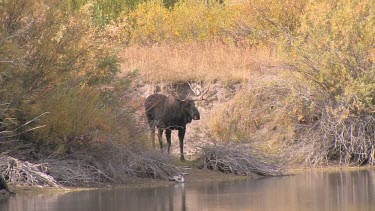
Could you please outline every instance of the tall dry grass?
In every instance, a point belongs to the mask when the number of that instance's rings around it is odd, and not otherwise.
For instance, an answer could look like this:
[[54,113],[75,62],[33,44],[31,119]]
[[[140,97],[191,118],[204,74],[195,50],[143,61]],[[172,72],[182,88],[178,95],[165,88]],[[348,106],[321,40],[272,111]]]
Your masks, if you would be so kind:
[[270,50],[266,48],[260,48],[256,49],[248,47],[238,47],[220,42],[216,42],[194,43],[169,45],[163,44],[149,47],[145,46],[132,46],[125,48],[120,55],[122,59],[122,69],[124,73],[128,71],[138,70],[145,81],[150,82],[166,82],[189,81],[212,81],[217,80],[230,83],[235,82],[241,82],[246,81],[261,73],[268,66],[273,66],[278,62],[276,57],[270,55]]

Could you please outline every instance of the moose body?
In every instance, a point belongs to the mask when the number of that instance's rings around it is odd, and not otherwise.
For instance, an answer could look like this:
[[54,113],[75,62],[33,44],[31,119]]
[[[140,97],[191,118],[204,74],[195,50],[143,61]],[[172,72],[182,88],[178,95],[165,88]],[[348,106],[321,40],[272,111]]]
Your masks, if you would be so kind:
[[160,148],[163,149],[163,145],[162,140],[163,131],[165,130],[168,147],[168,153],[170,152],[171,140],[171,134],[172,130],[178,130],[179,143],[180,147],[181,160],[185,160],[183,152],[183,142],[186,130],[186,125],[193,120],[199,120],[200,116],[199,112],[195,105],[194,101],[186,99],[186,100],[177,99],[173,97],[160,94],[151,94],[145,101],[144,105],[146,110],[146,114],[149,126],[150,126],[153,146],[155,147],[155,128],[159,129],[158,130],[158,139],[160,144]]

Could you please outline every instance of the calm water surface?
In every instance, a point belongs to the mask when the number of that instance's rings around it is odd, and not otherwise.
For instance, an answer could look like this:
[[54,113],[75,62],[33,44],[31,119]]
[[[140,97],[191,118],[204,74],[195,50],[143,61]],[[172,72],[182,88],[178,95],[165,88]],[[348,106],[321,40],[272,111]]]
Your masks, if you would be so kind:
[[300,173],[292,176],[251,180],[243,180],[212,182],[199,182],[179,184],[174,184],[167,187],[149,188],[131,188],[104,190],[96,190],[62,193],[20,193],[6,201],[0,201],[0,211],[71,211],[75,210],[86,211],[136,210],[147,211],[181,210],[198,211],[213,210],[217,211],[230,210],[263,210],[279,211],[288,210],[306,210],[349,211],[366,210],[371,211],[375,210],[375,169],[362,169],[360,170],[346,170],[324,171],[316,170]]

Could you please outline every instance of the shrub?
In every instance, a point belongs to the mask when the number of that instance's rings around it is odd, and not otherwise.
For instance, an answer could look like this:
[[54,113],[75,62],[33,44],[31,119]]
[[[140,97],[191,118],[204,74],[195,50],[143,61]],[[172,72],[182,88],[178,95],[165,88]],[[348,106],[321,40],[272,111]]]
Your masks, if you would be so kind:
[[239,3],[228,5],[233,14],[229,25],[224,28],[225,36],[234,41],[235,45],[248,45],[254,47],[264,46],[265,45],[274,49],[278,39],[282,39],[285,32],[286,31],[293,33],[298,30],[300,23],[300,17],[303,13],[304,9],[308,2],[303,0],[277,1],[279,0],[247,0]]
[[286,103],[287,97],[292,93],[289,88],[276,83],[272,83],[250,90],[243,90],[239,93],[228,103],[213,111],[209,121],[209,126],[214,135],[215,139],[224,143],[229,141],[236,142],[248,142],[255,143],[266,151],[276,153],[272,150],[277,150],[282,145],[284,140],[290,140],[295,135],[293,129],[294,119],[288,115],[288,108]]
[[223,144],[225,145],[204,146],[202,149],[202,155],[199,159],[199,164],[202,169],[206,169],[211,170],[238,175],[249,176],[278,176],[285,175],[281,166],[280,165],[280,159],[278,162],[270,157],[266,159],[264,155],[243,145],[233,144]]
[[134,43],[150,45],[152,44],[170,42],[170,43],[181,42],[201,41],[206,40],[213,39],[221,34],[223,28],[230,24],[231,13],[230,9],[218,3],[212,3],[209,6],[202,1],[186,0],[177,2],[173,8],[167,9],[161,1],[147,1],[142,3],[133,11],[129,15],[132,27],[130,30],[132,41]]
[[[64,2],[56,1],[32,1],[20,0],[18,1],[6,1],[1,8],[0,29],[0,48],[4,50],[0,54],[7,58],[7,62],[0,62],[1,74],[0,82],[3,88],[0,92],[0,104],[9,104],[15,111],[11,114],[7,113],[20,125],[46,112],[50,113],[37,121],[37,123],[46,127],[34,133],[24,134],[21,138],[35,141],[47,148],[46,154],[56,150],[63,153],[78,146],[91,141],[100,141],[111,134],[110,130],[117,128],[121,119],[119,115],[125,113],[119,105],[120,98],[117,93],[124,91],[128,85],[115,77],[119,70],[118,62],[114,48],[103,39],[104,34],[92,25],[89,12],[85,7],[79,12],[68,13],[64,8]],[[127,139],[129,130],[125,128],[118,133],[122,140]],[[129,114],[122,117],[127,118]]]
[[373,57],[374,48],[372,44],[375,38],[375,34],[371,29],[375,24],[375,17],[371,12],[375,7],[368,1],[352,1],[348,4],[341,3],[339,0],[334,3],[323,2],[312,4],[307,8],[307,12],[303,17],[302,24],[298,36],[294,39],[291,53],[294,67],[306,77],[314,86],[318,86],[328,99],[338,107],[343,104],[350,109],[351,113],[356,115],[367,114],[371,113],[374,109],[374,96],[375,91]]
[[230,7],[227,7],[215,1],[207,1],[210,3],[205,3],[204,1],[184,0],[185,1],[180,1],[176,4],[171,12],[171,17],[170,24],[173,25],[171,33],[172,33],[173,40],[180,41],[190,42],[191,41],[202,41],[211,40],[219,38],[222,34],[223,30],[231,24],[231,20],[234,11],[232,12]]
[[168,9],[164,7],[162,1],[148,1],[138,5],[137,9],[129,14],[132,26],[130,33],[132,42],[138,43],[147,44],[159,43],[163,41],[168,40],[168,36],[169,26],[167,22],[169,18],[169,13]]
[[313,114],[315,121],[301,127],[299,140],[301,145],[312,147],[306,159],[307,163],[316,164],[326,160],[338,160],[342,163],[347,164],[353,162],[357,164],[368,163],[375,164],[373,142],[374,138],[373,129],[375,103],[375,89],[374,46],[375,34],[372,30],[375,26],[375,7],[372,1],[359,1],[353,0],[348,2],[336,1],[321,1],[310,3],[306,8],[306,12],[301,18],[301,25],[296,36],[290,36],[288,40],[289,45],[285,48],[290,62],[295,70],[301,74],[305,83],[309,84],[310,89],[300,90],[300,96],[304,96],[304,104],[307,106],[303,115],[307,117]]

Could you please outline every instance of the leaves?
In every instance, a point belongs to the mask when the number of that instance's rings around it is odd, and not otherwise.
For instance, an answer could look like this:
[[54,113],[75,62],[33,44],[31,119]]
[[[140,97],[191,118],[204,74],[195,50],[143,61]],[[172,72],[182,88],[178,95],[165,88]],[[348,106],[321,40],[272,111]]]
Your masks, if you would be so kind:
[[[115,80],[115,76],[119,71],[118,59],[115,55],[114,43],[109,43],[104,39],[106,31],[99,31],[92,23],[89,11],[84,8],[78,13],[79,7],[70,10],[67,5],[68,1],[35,1],[19,0],[0,8],[4,14],[8,14],[7,18],[0,18],[0,59],[8,62],[0,62],[0,104],[9,103],[14,112],[6,116],[8,120],[14,117],[14,122],[21,125],[28,120],[45,112],[51,113],[38,120],[38,124],[46,126],[43,128],[27,134],[28,138],[40,144],[62,152],[72,146],[95,140],[100,135],[107,135],[116,121],[113,112],[117,109],[118,103],[109,103],[108,96],[115,96],[114,90],[105,89],[105,94],[102,87],[117,87],[120,92],[127,87],[119,85],[120,80]],[[118,133],[126,137],[127,130],[125,129]],[[14,8],[23,12],[16,13]],[[11,25],[9,20],[12,15]]]
[[149,45],[157,43],[162,43],[169,42],[173,43],[178,42],[185,42],[209,40],[219,36],[224,28],[229,25],[232,14],[229,8],[225,7],[218,3],[214,3],[209,6],[204,3],[191,0],[178,1],[173,8],[167,9],[162,1],[154,0],[142,3],[133,11],[129,15],[133,27],[130,29],[131,39],[132,43],[139,43]]

